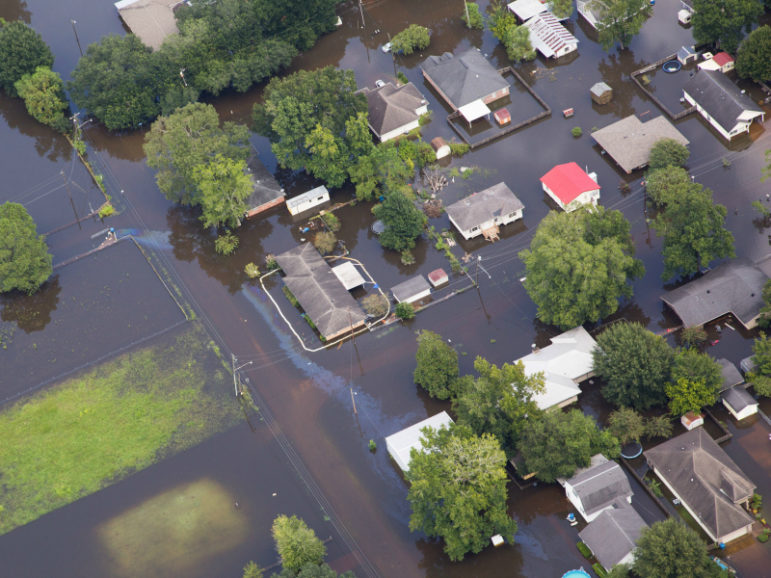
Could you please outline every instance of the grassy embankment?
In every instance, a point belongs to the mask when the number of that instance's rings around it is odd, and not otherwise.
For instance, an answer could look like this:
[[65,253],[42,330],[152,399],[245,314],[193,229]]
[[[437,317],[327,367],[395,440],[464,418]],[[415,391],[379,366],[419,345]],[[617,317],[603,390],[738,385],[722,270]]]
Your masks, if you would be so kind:
[[230,395],[229,378],[203,330],[193,325],[183,333],[162,343],[124,355],[18,402],[0,412],[0,534],[36,519],[44,514],[108,486],[172,454],[195,445],[237,420],[237,406]]

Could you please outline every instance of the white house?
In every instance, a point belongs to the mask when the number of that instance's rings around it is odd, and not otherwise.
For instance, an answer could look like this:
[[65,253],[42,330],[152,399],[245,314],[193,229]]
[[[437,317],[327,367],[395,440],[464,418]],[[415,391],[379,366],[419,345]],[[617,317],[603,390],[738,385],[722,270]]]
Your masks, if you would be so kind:
[[609,572],[614,566],[621,564],[631,565],[634,561],[637,544],[643,529],[648,526],[634,508],[627,504],[617,508],[612,508],[604,511],[579,534],[582,541],[587,545],[603,567]]
[[537,15],[547,11],[549,9],[546,3],[544,3],[539,0],[515,0],[507,5],[509,11],[516,15],[520,21],[524,22]]
[[302,213],[325,203],[330,200],[329,192],[326,187],[322,185],[290,199],[286,200],[286,205],[291,215],[296,215]]
[[559,58],[577,50],[578,39],[567,30],[551,12],[542,12],[526,21],[524,25],[528,28],[531,43],[534,49],[541,53],[546,58]]
[[444,411],[439,413],[391,435],[385,438],[387,449],[391,456],[403,472],[408,472],[411,458],[411,450],[414,448],[419,450],[421,447],[421,440],[423,439],[422,430],[428,427],[437,430],[444,428],[449,428],[450,424],[454,423],[451,417]]
[[466,197],[446,207],[446,211],[451,222],[461,233],[465,239],[470,239],[483,234],[487,237],[497,237],[499,226],[508,224],[522,218],[524,206],[503,181],[489,188]]
[[381,142],[391,140],[412,130],[419,127],[419,117],[428,112],[428,102],[412,83],[396,86],[389,82],[373,90],[367,88],[361,89],[367,98],[368,108],[368,123],[372,131]]
[[605,511],[621,506],[626,503],[631,504],[633,493],[627,477],[619,464],[606,458],[600,453],[591,458],[591,464],[586,468],[579,469],[570,479],[558,479],[559,483],[563,485],[568,500],[572,503],[587,522],[592,522]]
[[757,414],[758,410],[758,402],[746,391],[745,387],[741,385],[737,385],[727,390],[721,395],[722,403],[736,420],[740,421],[752,415]]
[[584,205],[597,205],[600,197],[600,187],[597,182],[597,177],[596,173],[587,174],[575,161],[563,164],[557,165],[540,178],[544,192],[559,206],[566,212],[570,212]]
[[735,59],[729,54],[725,52],[720,52],[714,55],[708,52],[703,54],[704,60],[698,64],[698,68],[702,70],[707,70],[718,71],[726,73],[734,69],[735,65]]

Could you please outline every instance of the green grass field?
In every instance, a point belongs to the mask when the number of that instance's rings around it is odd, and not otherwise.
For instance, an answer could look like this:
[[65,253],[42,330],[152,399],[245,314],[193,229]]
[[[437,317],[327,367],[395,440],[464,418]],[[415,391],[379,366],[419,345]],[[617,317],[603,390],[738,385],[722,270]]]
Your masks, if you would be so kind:
[[229,377],[200,326],[190,325],[184,333],[167,339],[164,343],[129,353],[24,399],[0,412],[0,535],[103,488],[172,454],[196,444],[236,422],[238,413],[228,385]]

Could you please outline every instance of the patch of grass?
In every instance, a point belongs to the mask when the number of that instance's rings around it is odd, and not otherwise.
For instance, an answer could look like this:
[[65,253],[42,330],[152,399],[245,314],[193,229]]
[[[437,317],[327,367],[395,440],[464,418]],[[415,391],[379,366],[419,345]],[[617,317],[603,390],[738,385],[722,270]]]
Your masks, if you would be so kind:
[[463,143],[451,142],[447,144],[449,145],[451,151],[451,155],[455,157],[460,157],[464,155],[469,152],[470,148],[469,144]]
[[592,553],[588,546],[583,542],[579,541],[576,545],[579,551],[586,559],[590,559],[592,557]]
[[326,212],[321,215],[321,218],[332,233],[337,232],[341,228],[341,224],[339,219],[334,213],[330,212]]
[[606,570],[602,566],[598,561],[591,565],[594,571],[599,577],[600,578],[605,578],[608,574]]
[[282,290],[285,295],[290,302],[294,307],[299,308],[300,306],[299,302],[289,289],[285,284],[282,288]]
[[199,443],[237,419],[236,405],[226,397],[228,375],[217,368],[218,361],[207,345],[205,331],[194,325],[184,333],[159,345],[128,353],[15,404],[0,413],[0,461],[3,465],[3,503],[5,510],[0,518],[0,535],[47,513],[104,488],[170,455]]

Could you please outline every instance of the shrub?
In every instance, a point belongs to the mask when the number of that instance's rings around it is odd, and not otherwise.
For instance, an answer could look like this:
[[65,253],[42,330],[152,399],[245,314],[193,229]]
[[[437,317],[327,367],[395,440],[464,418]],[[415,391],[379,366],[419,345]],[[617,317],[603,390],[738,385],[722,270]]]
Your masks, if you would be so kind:
[[266,257],[265,262],[266,268],[270,271],[280,268],[273,254],[268,254]]
[[377,447],[377,446],[376,442],[372,439],[370,439],[368,445],[369,450],[374,453],[376,451]]
[[397,74],[397,78],[401,84],[405,84],[405,85],[409,83],[409,79],[406,76],[402,71],[398,71]]
[[430,33],[428,28],[414,24],[411,24],[409,27],[395,35],[391,41],[392,52],[407,55],[411,54],[417,50],[424,50],[430,43]]
[[452,156],[459,157],[463,156],[470,150],[470,146],[465,143],[449,142],[448,145],[451,151]]
[[484,27],[484,18],[479,9],[478,4],[471,2],[465,2],[465,9],[462,18],[464,22],[469,29],[475,29],[482,30]]
[[771,532],[768,528],[765,528],[759,536],[758,534],[757,540],[762,543],[766,543],[769,539],[769,535]]
[[333,232],[337,232],[341,228],[341,224],[339,219],[334,213],[330,212],[326,212],[320,216],[321,218],[329,229],[329,230]]
[[415,316],[415,311],[413,306],[411,303],[401,302],[396,305],[395,312],[396,316],[400,319],[405,321],[413,319]]
[[662,498],[664,494],[661,488],[660,482],[656,479],[652,478],[649,481],[649,485],[652,492],[656,497]]
[[367,313],[374,316],[383,316],[388,310],[388,303],[386,298],[381,293],[372,293],[362,299],[362,305]]
[[230,231],[218,237],[215,241],[215,250],[218,254],[229,255],[233,253],[237,248],[239,244],[239,240],[237,236],[233,235]]
[[428,111],[420,116],[419,119],[419,126],[424,126],[430,122],[432,118],[432,111]]
[[593,555],[591,551],[587,545],[584,542],[580,541],[576,544],[577,548],[586,559],[590,559]]
[[107,217],[112,216],[115,212],[115,210],[111,203],[108,201],[99,208],[98,215],[101,220]]
[[294,307],[299,308],[300,306],[299,302],[297,299],[289,289],[287,286],[283,286],[282,289],[283,292],[287,298]]
[[416,260],[412,252],[408,249],[404,249],[400,254],[400,260],[403,265],[410,265],[415,264]]
[[313,243],[314,245],[320,253],[325,254],[332,252],[337,244],[337,239],[334,233],[323,231],[315,235]]
[[604,578],[607,576],[607,572],[604,568],[599,562],[592,563],[592,567],[595,572],[599,577],[600,578]]
[[245,274],[252,280],[260,275],[260,271],[257,265],[252,262],[245,264],[244,270]]
[[577,137],[575,138],[582,136],[583,132],[581,128],[581,127],[578,126],[571,128],[571,132],[572,136]]

